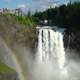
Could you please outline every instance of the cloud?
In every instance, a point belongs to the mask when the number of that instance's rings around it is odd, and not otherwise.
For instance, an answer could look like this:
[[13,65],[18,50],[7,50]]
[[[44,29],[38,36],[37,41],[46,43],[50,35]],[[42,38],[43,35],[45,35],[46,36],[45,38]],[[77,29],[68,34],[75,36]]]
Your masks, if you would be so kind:
[[[15,1],[18,1],[18,5],[17,5],[17,8],[21,8],[23,11],[28,12],[29,10],[34,13],[37,10],[37,11],[44,11],[46,9],[50,7],[54,7],[63,4],[63,3],[68,3],[69,2],[69,0],[20,0],[22,3],[19,2],[19,0],[14,0],[14,3]],[[4,2],[6,2],[6,3],[11,3],[13,0],[4,0]],[[73,2],[74,0],[72,0]],[[76,1],[76,0],[75,1]]]
[[17,8],[26,8],[26,5],[24,4],[21,4],[17,5]]
[[13,0],[4,0],[4,2],[9,3]]
[[[20,0],[22,3],[19,2],[19,0],[18,1],[18,3],[16,7],[19,8],[23,9],[25,12],[28,12],[30,9],[32,13],[33,11],[33,14],[36,10],[39,11],[43,11],[51,6],[51,7],[55,7],[58,3],[60,1],[64,2],[66,0]],[[4,2],[9,3],[10,3],[14,0],[5,0],[4,0]],[[15,0],[14,1],[14,2],[16,1],[18,0]]]
[[27,3],[25,4],[26,3],[17,5],[17,8],[20,8],[27,13],[29,10],[33,13],[37,10],[38,11],[43,11],[50,7],[51,5],[51,7],[55,7],[56,5],[55,1],[53,0],[32,0],[32,2],[29,2],[26,0]]
[[51,7],[55,7],[57,4],[59,0],[34,0],[32,1],[32,5],[33,7],[31,8],[35,7],[35,10],[39,11],[43,11],[51,6]]

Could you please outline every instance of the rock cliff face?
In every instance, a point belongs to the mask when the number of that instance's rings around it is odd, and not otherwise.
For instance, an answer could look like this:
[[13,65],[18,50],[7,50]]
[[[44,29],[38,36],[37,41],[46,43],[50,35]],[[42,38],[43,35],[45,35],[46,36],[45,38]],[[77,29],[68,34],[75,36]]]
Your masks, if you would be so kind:
[[35,44],[34,44],[36,41],[36,33],[35,29],[34,29],[31,27],[23,25],[17,22],[16,17],[15,16],[7,15],[0,15],[0,37],[1,37],[5,40],[8,45],[13,46],[16,44],[21,44],[31,48],[32,49],[33,49]]
[[2,74],[4,73],[0,73],[0,80],[17,80],[17,75],[15,74],[13,74],[9,73],[11,74],[7,73]]
[[[18,71],[18,69],[16,65],[18,64],[15,62],[15,58],[12,56],[14,54],[16,57],[17,62],[19,62],[19,65],[20,63],[22,70],[23,68],[23,73],[25,76],[27,72],[26,68],[27,64],[24,63],[27,63],[28,59],[28,56],[26,56],[31,54],[29,53],[34,53],[35,45],[35,43],[37,39],[36,31],[35,27],[34,30],[32,27],[26,26],[21,24],[16,21],[16,17],[15,16],[5,15],[0,15],[0,60],[6,64],[10,67],[16,70],[17,72],[18,73],[17,69]],[[16,75],[14,74],[10,75],[12,74],[1,74],[2,78],[0,78],[0,80],[5,80],[5,76],[6,78],[6,80],[14,80],[16,79]],[[34,56],[31,56],[31,60],[32,58]]]
[[64,43],[65,49],[73,50],[77,52],[78,53],[80,53],[80,31],[70,30],[67,29],[64,33]]

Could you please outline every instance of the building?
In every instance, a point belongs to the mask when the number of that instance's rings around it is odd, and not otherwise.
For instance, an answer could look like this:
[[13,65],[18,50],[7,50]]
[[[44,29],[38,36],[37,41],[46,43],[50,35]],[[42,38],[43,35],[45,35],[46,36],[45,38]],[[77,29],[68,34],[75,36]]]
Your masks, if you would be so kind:
[[3,8],[3,13],[10,13],[10,9],[6,8]]
[[19,15],[22,16],[22,11],[19,7],[18,9],[15,9],[15,13],[18,17]]
[[22,16],[22,10],[20,8],[11,10],[12,9],[4,8],[2,9],[0,9],[0,13],[7,14],[7,13],[14,14],[18,16]]
[[0,13],[3,13],[3,11],[4,10],[0,9]]

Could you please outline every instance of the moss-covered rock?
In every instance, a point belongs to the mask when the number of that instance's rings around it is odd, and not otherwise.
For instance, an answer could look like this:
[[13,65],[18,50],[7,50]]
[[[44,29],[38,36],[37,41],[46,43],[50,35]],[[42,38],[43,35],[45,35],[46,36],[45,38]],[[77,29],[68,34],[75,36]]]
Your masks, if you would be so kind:
[[70,50],[75,51],[80,54],[80,31],[76,30],[72,30],[68,29],[63,33],[65,33],[64,36],[64,43],[65,49],[69,49]]
[[10,68],[0,61],[0,80],[16,80],[17,79],[17,75],[16,71]]
[[0,61],[0,73],[16,73],[15,70],[14,70],[10,68]]

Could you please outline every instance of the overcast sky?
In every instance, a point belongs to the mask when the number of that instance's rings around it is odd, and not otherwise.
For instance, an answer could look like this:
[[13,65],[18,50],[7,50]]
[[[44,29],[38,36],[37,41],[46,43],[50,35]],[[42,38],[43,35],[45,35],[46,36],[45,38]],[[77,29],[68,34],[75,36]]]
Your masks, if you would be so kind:
[[9,8],[13,9],[17,8],[21,8],[24,10],[22,11],[28,12],[26,11],[31,10],[33,12],[36,10],[42,11],[50,7],[50,6],[53,7],[63,4],[66,4],[70,1],[68,0],[0,0],[0,8]]

